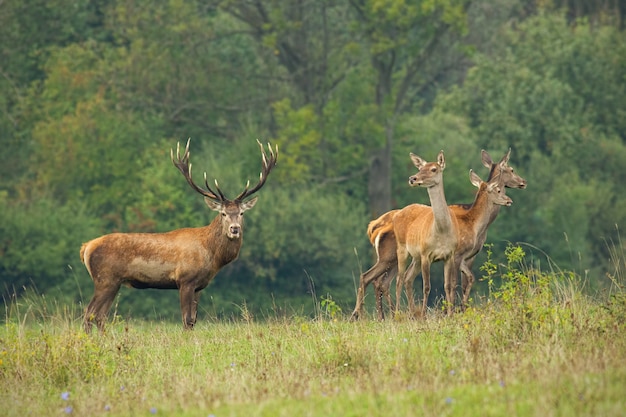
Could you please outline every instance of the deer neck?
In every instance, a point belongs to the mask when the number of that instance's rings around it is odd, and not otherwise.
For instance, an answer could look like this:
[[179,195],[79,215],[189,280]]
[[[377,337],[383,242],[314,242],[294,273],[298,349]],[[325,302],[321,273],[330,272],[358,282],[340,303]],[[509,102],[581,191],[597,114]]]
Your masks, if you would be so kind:
[[468,213],[469,217],[473,223],[473,228],[476,233],[480,233],[481,231],[486,230],[491,223],[495,220],[500,209],[500,205],[495,204],[490,200],[489,195],[484,184],[482,184]]
[[222,224],[219,214],[209,225],[205,227],[206,233],[203,240],[203,244],[209,251],[213,257],[212,261],[220,268],[225,265],[237,259],[242,243],[243,238],[241,237],[234,239],[230,239],[223,230]]
[[434,217],[434,227],[440,232],[445,232],[449,231],[453,228],[451,215],[445,197],[443,183],[443,179],[439,184],[428,188],[428,192]]

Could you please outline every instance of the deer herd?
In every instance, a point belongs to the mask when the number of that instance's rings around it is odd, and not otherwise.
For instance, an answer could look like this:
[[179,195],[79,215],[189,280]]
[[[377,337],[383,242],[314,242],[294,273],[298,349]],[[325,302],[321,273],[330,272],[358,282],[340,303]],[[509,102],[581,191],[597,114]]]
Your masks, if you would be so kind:
[[[510,206],[512,201],[505,193],[505,188],[526,188],[526,182],[508,165],[510,150],[497,162],[493,162],[488,153],[482,150],[482,162],[490,171],[486,182],[470,169],[470,182],[479,189],[472,204],[447,206],[443,183],[443,172],[446,166],[443,151],[439,153],[436,162],[429,162],[411,153],[411,159],[419,171],[409,178],[409,185],[426,188],[432,205],[413,204],[401,209],[389,211],[369,223],[367,233],[378,257],[375,265],[361,275],[355,307],[351,319],[362,318],[366,287],[373,282],[378,318],[384,319],[383,297],[394,312],[399,312],[403,287],[410,315],[425,314],[430,288],[430,265],[438,260],[444,262],[444,285],[448,315],[454,311],[457,278],[461,273],[462,307],[467,305],[474,278],[472,266],[476,256],[485,243],[488,227],[496,218],[501,206]],[[223,267],[238,257],[243,237],[243,213],[256,205],[257,197],[249,198],[262,187],[277,161],[278,149],[268,144],[269,156],[262,144],[257,141],[261,150],[262,168],[258,183],[251,188],[249,181],[243,191],[232,200],[226,198],[216,180],[212,189],[204,172],[204,188],[193,182],[188,141],[182,156],[179,143],[176,152],[171,151],[172,162],[193,189],[203,196],[208,207],[219,213],[208,226],[179,229],[164,233],[111,233],[84,243],[80,250],[80,256],[94,282],[94,294],[85,311],[84,326],[86,332],[90,332],[94,323],[102,332],[110,308],[122,285],[134,288],[178,289],[184,329],[193,329],[196,320],[200,293]],[[423,279],[423,299],[421,311],[416,310],[413,292],[413,281],[420,271]],[[389,287],[396,276],[395,304],[391,297]]]

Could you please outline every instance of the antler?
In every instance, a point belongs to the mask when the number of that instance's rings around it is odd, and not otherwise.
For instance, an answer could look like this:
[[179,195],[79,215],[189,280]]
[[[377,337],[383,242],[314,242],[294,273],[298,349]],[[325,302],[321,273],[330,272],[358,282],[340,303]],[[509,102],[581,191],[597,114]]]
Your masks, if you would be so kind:
[[178,141],[177,146],[176,159],[175,161],[173,151],[171,148],[171,158],[174,165],[183,175],[192,188],[201,194],[208,198],[219,201],[224,201],[226,200],[215,179],[215,183],[217,194],[212,190],[208,184],[206,171],[204,174],[204,179],[206,190],[198,186],[193,182],[191,173],[192,165],[190,162],[190,154],[189,150],[190,142],[189,138],[184,153],[181,159],[180,154],[180,144]]
[[275,147],[275,152],[272,148],[270,143],[268,143],[268,147],[270,155],[269,159],[266,153],[263,145],[257,139],[257,142],[261,150],[262,156],[262,169],[259,180],[258,184],[251,189],[249,189],[250,182],[248,181],[244,190],[244,191],[235,198],[236,201],[240,201],[250,196],[260,189],[264,184],[269,174],[272,169],[276,164],[278,155],[278,146]]

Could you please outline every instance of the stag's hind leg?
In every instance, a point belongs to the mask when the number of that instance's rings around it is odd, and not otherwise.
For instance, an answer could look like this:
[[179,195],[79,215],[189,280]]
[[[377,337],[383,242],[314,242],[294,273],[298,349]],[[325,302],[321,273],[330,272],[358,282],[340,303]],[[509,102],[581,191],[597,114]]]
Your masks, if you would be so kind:
[[192,330],[197,320],[197,308],[199,300],[199,290],[197,290],[192,286],[183,286],[179,288],[181,310],[184,329]]
[[87,333],[90,333],[92,328],[94,320],[100,333],[104,331],[104,326],[108,312],[120,288],[120,283],[106,285],[95,283],[95,287],[94,294],[86,309],[84,320],[84,328]]

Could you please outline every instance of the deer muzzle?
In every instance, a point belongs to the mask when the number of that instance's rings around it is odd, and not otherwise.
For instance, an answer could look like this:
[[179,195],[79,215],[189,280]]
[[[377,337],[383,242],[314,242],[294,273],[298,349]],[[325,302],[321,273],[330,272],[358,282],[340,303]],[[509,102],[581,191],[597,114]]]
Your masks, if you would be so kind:
[[238,238],[240,237],[242,232],[242,228],[240,224],[234,223],[229,226],[228,231],[228,237],[232,239]]

